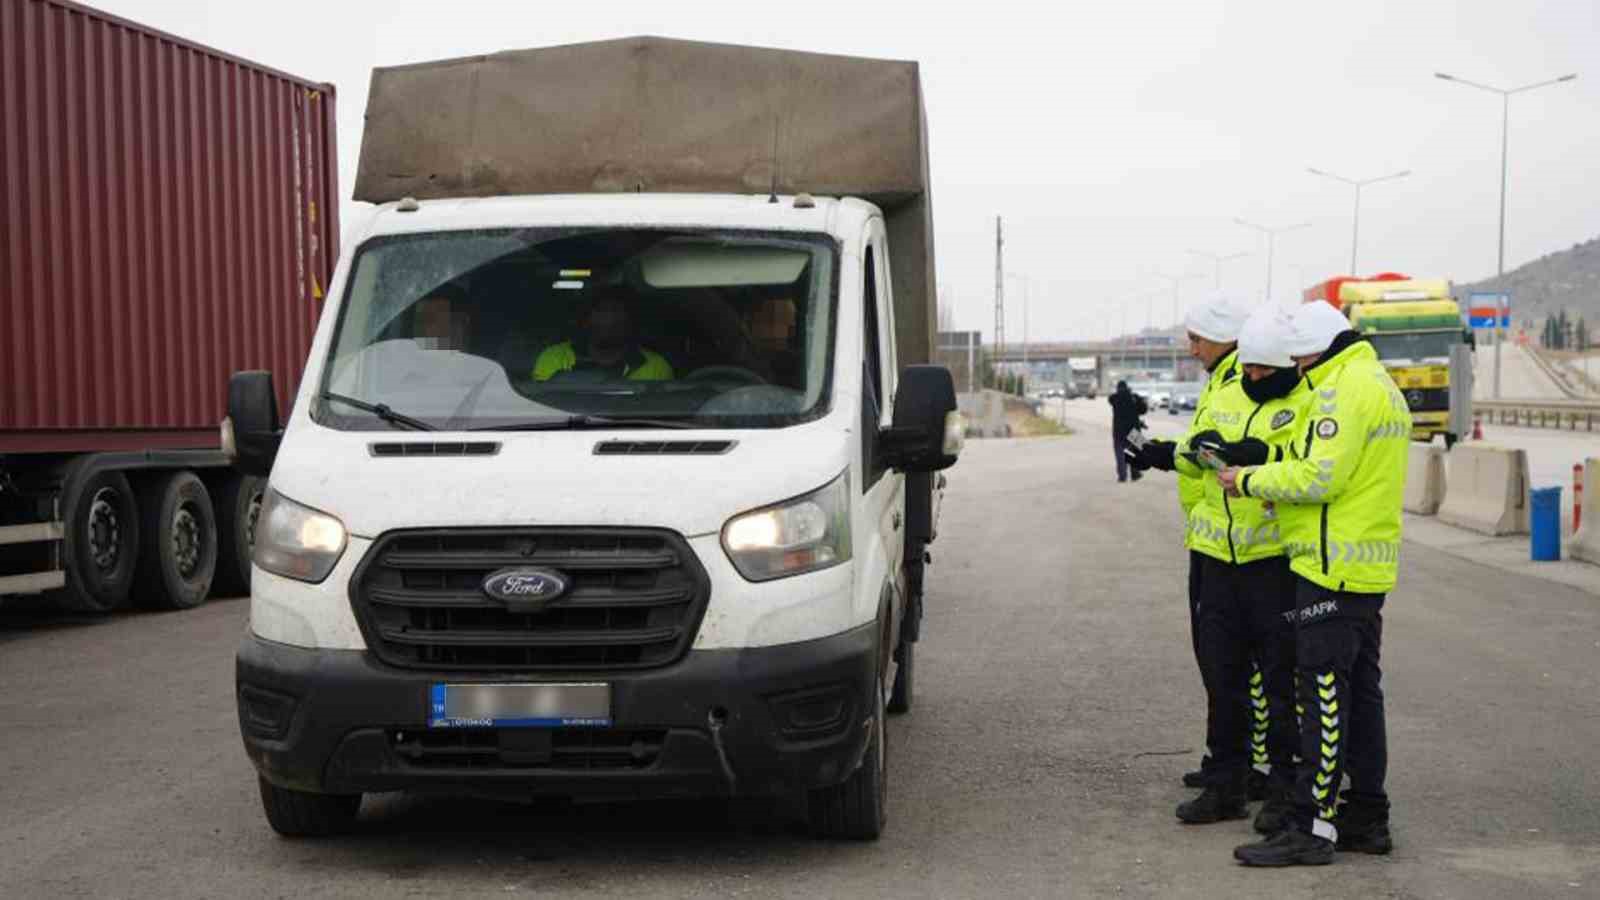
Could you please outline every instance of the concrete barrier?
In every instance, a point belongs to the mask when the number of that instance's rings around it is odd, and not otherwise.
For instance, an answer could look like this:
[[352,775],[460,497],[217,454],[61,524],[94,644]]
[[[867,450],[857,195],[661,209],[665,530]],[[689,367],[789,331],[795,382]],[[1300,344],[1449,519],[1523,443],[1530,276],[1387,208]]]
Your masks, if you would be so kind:
[[1437,513],[1439,519],[1449,524],[1493,536],[1529,533],[1529,481],[1527,456],[1524,450],[1474,442],[1458,444],[1448,453],[1448,491]]
[[1006,395],[996,390],[986,389],[979,392],[969,392],[958,395],[958,409],[966,419],[967,437],[985,438],[1008,437],[1010,432],[1006,417]]
[[1594,498],[1600,495],[1600,457],[1589,457],[1585,463],[1584,486],[1583,497],[1586,508],[1583,514],[1581,525],[1568,545],[1569,558],[1600,565],[1600,507],[1596,507]]
[[1441,448],[1414,442],[1410,447],[1407,478],[1404,499],[1404,509],[1409,512],[1424,515],[1435,515],[1438,511],[1446,494],[1445,464],[1445,452]]

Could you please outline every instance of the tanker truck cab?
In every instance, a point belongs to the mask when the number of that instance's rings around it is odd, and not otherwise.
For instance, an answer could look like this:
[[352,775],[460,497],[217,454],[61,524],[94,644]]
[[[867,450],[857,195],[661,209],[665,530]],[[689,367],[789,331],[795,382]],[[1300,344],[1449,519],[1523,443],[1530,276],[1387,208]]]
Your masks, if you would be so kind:
[[884,219],[877,206],[855,199],[647,193],[433,200],[384,204],[339,262],[292,411],[279,428],[268,372],[234,375],[224,439],[243,470],[271,474],[257,530],[250,627],[236,660],[240,726],[271,826],[285,834],[326,834],[350,825],[364,793],[416,788],[510,797],[804,797],[814,829],[825,837],[876,838],[882,826],[887,783],[886,713],[909,708],[924,552],[933,499],[912,496],[957,458],[962,430],[947,369],[898,363],[894,291]]

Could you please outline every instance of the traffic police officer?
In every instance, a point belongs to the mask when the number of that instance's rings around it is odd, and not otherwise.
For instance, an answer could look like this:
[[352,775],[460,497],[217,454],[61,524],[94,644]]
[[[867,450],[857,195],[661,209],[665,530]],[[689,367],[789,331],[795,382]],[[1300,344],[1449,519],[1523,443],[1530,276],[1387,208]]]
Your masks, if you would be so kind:
[[[1176,470],[1199,478],[1203,494],[1188,515],[1189,542],[1200,562],[1197,638],[1208,684],[1217,702],[1210,705],[1207,730],[1213,778],[1198,797],[1177,807],[1177,818],[1191,825],[1245,817],[1247,780],[1253,765],[1271,764],[1270,782],[1254,827],[1264,834],[1277,834],[1290,819],[1298,742],[1293,697],[1294,633],[1285,616],[1294,606],[1294,587],[1274,504],[1251,498],[1229,498],[1210,472],[1225,464],[1260,464],[1292,457],[1294,439],[1304,432],[1302,421],[1309,392],[1287,352],[1288,323],[1279,308],[1266,304],[1251,314],[1238,335],[1237,363],[1243,374],[1216,390],[1175,455]],[[1265,746],[1251,752],[1252,740]]]
[[[1248,313],[1245,304],[1219,295],[1210,299],[1191,310],[1185,321],[1190,352],[1204,367],[1209,376],[1198,395],[1193,423],[1200,421],[1215,392],[1239,378],[1236,356],[1238,333]],[[1202,655],[1197,624],[1201,595],[1201,554],[1195,548],[1194,534],[1190,533],[1184,541],[1189,551],[1188,595],[1192,647],[1207,695],[1208,728],[1214,717],[1208,712],[1216,700],[1207,678],[1209,669]],[[1128,453],[1136,471],[1148,468],[1175,471],[1176,442],[1152,439],[1142,449]],[[1192,467],[1177,472],[1178,495],[1185,522],[1202,495],[1204,478],[1210,475]],[[1202,759],[1200,769],[1184,774],[1183,783],[1190,787],[1203,787],[1212,781],[1213,760],[1208,755]],[[1207,732],[1206,747],[1216,744],[1215,736]]]
[[[1248,866],[1278,866],[1331,863],[1335,848],[1380,854],[1390,852],[1389,803],[1385,790],[1387,751],[1380,662],[1383,602],[1396,580],[1400,545],[1401,511],[1411,427],[1408,405],[1373,350],[1332,306],[1320,301],[1301,306],[1293,314],[1289,349],[1311,384],[1301,454],[1295,459],[1221,470],[1218,478],[1229,493],[1275,503],[1297,584],[1294,616],[1299,697],[1302,707],[1301,756],[1292,826],[1265,841],[1236,848],[1233,855]],[[1350,782],[1342,807],[1334,804],[1347,766]]]

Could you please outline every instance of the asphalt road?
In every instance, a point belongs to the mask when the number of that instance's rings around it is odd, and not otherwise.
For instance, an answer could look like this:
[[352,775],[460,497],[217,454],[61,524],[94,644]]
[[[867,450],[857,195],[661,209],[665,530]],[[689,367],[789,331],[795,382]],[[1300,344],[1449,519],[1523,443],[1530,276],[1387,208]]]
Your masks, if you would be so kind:
[[[1509,341],[1501,347],[1501,397],[1508,399],[1564,399],[1568,397],[1534,360],[1526,348]],[[1474,356],[1474,375],[1473,394],[1476,399],[1488,400],[1494,397],[1494,350],[1491,344],[1479,347]]]
[[1160,474],[1128,486],[1114,483],[1109,435],[1089,423],[1069,438],[972,442],[951,480],[919,661],[917,709],[892,721],[889,833],[875,845],[820,843],[795,833],[733,823],[722,804],[542,807],[392,795],[367,798],[357,835],[329,841],[284,841],[266,827],[236,730],[230,661],[248,613],[244,601],[215,602],[193,612],[86,619],[0,610],[0,897],[250,897],[545,896],[1262,897],[1600,897],[1600,731],[1600,597],[1491,570],[1408,544],[1403,581],[1387,608],[1386,660],[1397,851],[1391,858],[1343,857],[1330,869],[1266,871],[1237,868],[1229,850],[1252,836],[1245,822],[1182,828],[1171,809],[1189,795],[1176,779],[1198,759],[1202,701],[1186,633],[1180,527],[1172,485]]

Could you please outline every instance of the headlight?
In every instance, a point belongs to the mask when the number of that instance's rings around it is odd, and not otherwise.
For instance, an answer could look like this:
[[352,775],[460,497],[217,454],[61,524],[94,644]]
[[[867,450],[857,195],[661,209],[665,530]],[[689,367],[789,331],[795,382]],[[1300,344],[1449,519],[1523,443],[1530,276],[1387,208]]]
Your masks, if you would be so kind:
[[811,493],[768,507],[744,513],[728,521],[722,531],[723,548],[738,571],[749,581],[763,581],[822,569],[847,561],[851,555],[849,520],[849,480],[847,471],[827,485]]
[[253,561],[264,570],[289,578],[314,583],[323,581],[336,565],[346,546],[347,536],[344,526],[335,518],[297,503],[269,488],[263,501],[255,533]]

